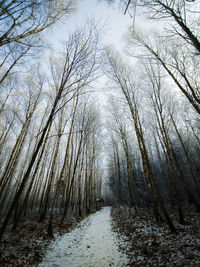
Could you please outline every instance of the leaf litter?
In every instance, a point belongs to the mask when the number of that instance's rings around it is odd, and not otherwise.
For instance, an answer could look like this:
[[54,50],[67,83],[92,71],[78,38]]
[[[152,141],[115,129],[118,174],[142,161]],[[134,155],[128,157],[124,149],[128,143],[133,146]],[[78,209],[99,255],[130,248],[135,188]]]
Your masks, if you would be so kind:
[[123,241],[119,245],[121,250],[124,250],[130,260],[128,266],[144,266],[142,267],[154,266],[158,267],[160,266],[169,267],[173,266],[180,267],[184,266],[187,267],[200,267],[200,237],[199,214],[192,211],[189,217],[189,223],[186,225],[180,225],[177,221],[176,215],[170,214],[173,220],[178,233],[179,234],[172,234],[167,227],[166,224],[156,224],[152,214],[144,210],[137,214],[130,208],[120,206],[122,207],[112,208],[112,223],[113,229]]

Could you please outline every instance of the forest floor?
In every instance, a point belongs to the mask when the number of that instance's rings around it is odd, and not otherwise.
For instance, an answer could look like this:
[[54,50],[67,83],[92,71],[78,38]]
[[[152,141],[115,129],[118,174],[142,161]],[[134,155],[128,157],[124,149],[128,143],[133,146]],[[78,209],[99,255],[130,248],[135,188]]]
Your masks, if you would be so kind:
[[[111,213],[111,207],[104,207],[103,209],[83,219],[76,219],[72,216],[68,217],[61,230],[57,227],[54,228],[54,232],[55,238],[49,238],[46,233],[47,227],[47,220],[40,224],[33,218],[29,218],[25,222],[21,222],[16,232],[11,232],[9,228],[0,245],[0,266],[5,267],[12,267],[45,266],[74,267],[85,266],[90,267],[125,266],[160,267],[158,266],[170,267],[174,266],[179,267],[200,267],[200,215],[191,209],[186,212],[186,220],[188,224],[183,226],[177,223],[176,215],[170,214],[177,229],[177,234],[172,234],[165,223],[157,225],[150,211],[140,210],[136,215],[130,208],[124,207],[113,208]],[[59,224],[59,217],[54,222],[55,226]]]
[[[128,259],[125,253],[119,251],[120,241],[116,233],[112,231],[111,218],[111,207],[105,207],[93,214],[92,214],[78,222],[76,219],[71,216],[66,220],[68,224],[63,225],[63,230],[59,230],[59,228],[54,227],[54,238],[49,238],[46,233],[47,227],[47,221],[39,224],[34,218],[21,222],[17,231],[16,232],[7,231],[0,246],[0,266],[5,267],[26,267],[30,266],[63,267],[85,267],[107,267],[111,266],[116,267],[123,267],[128,265]],[[54,226],[59,224],[58,217],[54,222]]]
[[39,262],[41,262],[45,255],[47,246],[52,243],[52,241],[58,238],[64,234],[71,231],[77,227],[77,226],[83,218],[76,218],[72,215],[69,215],[65,220],[65,222],[61,228],[58,227],[61,218],[57,217],[54,220],[54,238],[50,238],[47,234],[48,219],[41,223],[38,223],[38,219],[31,217],[19,223],[19,226],[15,232],[11,232],[11,224],[0,243],[0,267],[19,267],[38,266]]
[[141,211],[136,215],[130,208],[124,207],[112,208],[112,225],[114,230],[123,242],[120,243],[120,249],[126,253],[129,259],[129,263],[128,266],[140,266],[144,267],[153,266],[160,267],[158,266],[170,267],[174,266],[179,267],[185,266],[186,267],[200,267],[200,214],[190,209],[190,210],[185,211],[187,224],[183,226],[177,223],[177,218],[173,213],[171,216],[177,230],[177,234],[172,234],[169,230],[166,224],[156,224],[153,216],[150,211]]

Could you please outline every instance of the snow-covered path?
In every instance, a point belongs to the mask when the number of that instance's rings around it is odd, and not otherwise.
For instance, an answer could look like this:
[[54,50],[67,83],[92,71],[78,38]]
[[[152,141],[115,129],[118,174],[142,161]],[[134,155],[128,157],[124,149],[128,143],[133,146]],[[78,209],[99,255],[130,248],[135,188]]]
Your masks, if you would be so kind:
[[48,250],[45,258],[39,266],[42,267],[46,266],[51,267],[55,267],[59,266],[64,267],[101,267],[114,266],[118,267],[122,266],[126,266],[128,261],[125,255],[118,251],[117,246],[117,239],[116,234],[112,232],[111,225],[110,211],[111,211],[110,207],[105,207],[94,214],[91,215],[87,218],[81,222],[80,226],[71,232],[64,235],[60,238],[57,238],[51,245]]

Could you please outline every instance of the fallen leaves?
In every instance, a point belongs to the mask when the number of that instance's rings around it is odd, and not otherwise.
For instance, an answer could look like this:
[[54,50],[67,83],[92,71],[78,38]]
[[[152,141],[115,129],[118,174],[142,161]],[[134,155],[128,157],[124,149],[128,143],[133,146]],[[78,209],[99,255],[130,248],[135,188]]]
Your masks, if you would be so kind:
[[[37,266],[39,262],[41,262],[45,254],[47,247],[52,240],[52,238],[49,238],[46,233],[47,230],[48,220],[41,223],[37,223],[37,218],[29,218],[22,222],[19,227],[15,232],[11,232],[11,224],[9,227],[8,231],[3,238],[2,242],[0,244],[0,266],[7,267],[13,266],[16,267],[20,267]],[[54,223],[55,225],[54,231],[56,236],[58,236],[69,231],[75,227],[80,220],[80,218],[76,218],[72,215],[66,218],[66,223],[64,223],[62,229],[58,228],[60,218],[58,217],[56,218]]]
[[144,210],[137,215],[132,213],[132,211],[127,207],[120,207],[116,208],[113,208],[112,212],[113,226],[113,230],[119,234],[119,249],[120,249],[126,252],[130,260],[129,266],[166,266],[164,267],[179,266],[196,266],[200,267],[200,239],[195,229],[198,224],[199,215],[194,213],[187,218],[191,222],[185,226],[176,223],[177,219],[175,215],[171,214],[178,233],[177,235],[171,233],[165,224],[156,224],[153,216],[152,216]]

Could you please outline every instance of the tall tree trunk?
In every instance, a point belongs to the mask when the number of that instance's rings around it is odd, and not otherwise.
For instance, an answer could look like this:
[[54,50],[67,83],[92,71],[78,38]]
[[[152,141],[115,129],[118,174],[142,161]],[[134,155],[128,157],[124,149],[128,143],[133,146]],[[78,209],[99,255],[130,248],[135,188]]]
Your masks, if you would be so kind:
[[63,164],[58,180],[54,197],[52,206],[51,211],[48,227],[48,228],[47,232],[49,236],[53,237],[53,226],[52,228],[53,219],[55,211],[56,204],[57,202],[58,194],[60,189],[61,181],[62,181],[66,166],[66,165],[68,161],[70,145],[72,135],[74,124],[75,119],[76,115],[76,111],[78,106],[79,95],[77,94],[75,103],[73,113],[72,119],[70,127],[70,129],[68,137],[67,144],[66,148],[64,161]]

